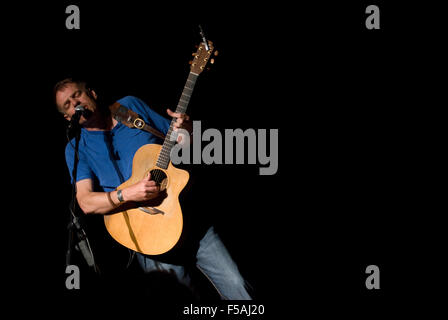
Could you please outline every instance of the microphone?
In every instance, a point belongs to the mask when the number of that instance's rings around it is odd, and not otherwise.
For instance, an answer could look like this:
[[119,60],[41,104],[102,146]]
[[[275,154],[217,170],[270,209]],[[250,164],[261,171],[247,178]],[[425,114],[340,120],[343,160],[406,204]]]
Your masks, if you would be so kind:
[[89,118],[92,112],[84,107],[83,105],[79,105],[75,107],[75,112],[73,116],[72,116],[68,127],[71,129],[79,124],[79,120],[81,116],[81,115],[85,117],[83,118]]

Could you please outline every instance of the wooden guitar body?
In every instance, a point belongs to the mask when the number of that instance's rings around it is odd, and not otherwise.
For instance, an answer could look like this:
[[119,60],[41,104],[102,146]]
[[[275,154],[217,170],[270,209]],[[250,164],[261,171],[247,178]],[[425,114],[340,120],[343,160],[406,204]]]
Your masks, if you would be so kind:
[[160,196],[157,197],[144,203],[134,204],[128,209],[124,211],[104,216],[105,224],[108,231],[113,238],[118,242],[128,248],[141,253],[151,255],[156,255],[164,253],[170,250],[178,241],[182,232],[183,224],[183,220],[181,208],[179,201],[179,195],[189,180],[189,174],[187,171],[175,168],[170,161],[166,170],[156,166],[157,158],[163,146],[154,144],[147,144],[138,149],[134,156],[133,160],[132,175],[129,180],[120,185],[117,189],[122,189],[134,184],[141,180],[150,172],[153,179],[158,175],[163,175],[162,181],[160,182],[161,188]]

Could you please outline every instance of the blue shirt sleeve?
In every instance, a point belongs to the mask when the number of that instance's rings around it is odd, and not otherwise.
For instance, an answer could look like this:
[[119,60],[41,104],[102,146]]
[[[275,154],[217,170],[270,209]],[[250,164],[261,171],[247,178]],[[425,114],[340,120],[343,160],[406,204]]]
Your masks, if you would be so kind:
[[146,123],[163,133],[166,134],[168,131],[171,121],[163,117],[149,107],[145,102],[138,98],[133,96],[127,96],[117,101],[122,105],[134,111],[140,115]]
[[[94,179],[95,175],[90,168],[90,167],[85,156],[82,152],[78,152],[79,156],[79,160],[78,162],[76,182],[85,179]],[[74,182],[73,177],[74,155],[74,139],[72,139],[71,143],[68,143],[65,150],[65,156],[67,165],[71,179],[72,184]]]

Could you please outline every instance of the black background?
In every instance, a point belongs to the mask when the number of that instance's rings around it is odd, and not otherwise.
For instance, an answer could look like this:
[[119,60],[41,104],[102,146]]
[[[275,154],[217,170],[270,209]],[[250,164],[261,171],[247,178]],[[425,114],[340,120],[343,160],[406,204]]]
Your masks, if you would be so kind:
[[[81,269],[81,289],[75,292],[65,289],[65,257],[70,186],[64,156],[66,124],[53,105],[52,89],[55,82],[73,74],[91,79],[98,91],[117,98],[129,95],[138,96],[161,114],[168,108],[175,108],[189,70],[188,61],[200,40],[197,25],[201,25],[220,53],[212,69],[200,75],[188,111],[193,119],[202,121],[202,128],[279,129],[279,168],[274,176],[259,176],[258,165],[236,165],[186,166],[192,174],[191,184],[186,192],[185,207],[197,209],[212,220],[243,275],[254,286],[257,302],[264,303],[268,314],[312,312],[364,316],[388,306],[396,306],[400,298],[422,295],[421,285],[432,285],[437,277],[434,249],[437,223],[427,216],[435,213],[424,196],[432,184],[425,182],[433,168],[424,164],[430,149],[422,135],[427,122],[421,111],[425,101],[421,95],[426,72],[433,61],[426,56],[433,43],[421,24],[414,23],[416,10],[426,16],[426,10],[375,1],[381,11],[381,30],[365,29],[365,2],[297,4],[269,3],[196,3],[180,6],[174,2],[159,5],[128,1],[112,3],[63,2],[51,5],[16,5],[4,14],[14,17],[5,28],[5,68],[9,66],[7,95],[13,98],[10,106],[14,116],[5,121],[9,126],[4,141],[9,159],[19,167],[8,202],[18,209],[7,214],[12,236],[8,236],[8,269],[3,276],[13,279],[11,298],[24,301],[35,310],[54,314],[56,305],[81,315],[86,306],[102,309],[144,310],[148,314],[161,304],[158,298],[143,305],[126,301],[139,280],[135,266],[126,272],[127,252],[110,240],[102,225],[102,217],[85,217],[89,237],[107,276],[99,280],[75,253],[74,259]],[[381,269],[381,290],[365,289],[365,268],[373,263]],[[81,30],[67,30],[65,9],[68,4],[77,4],[81,12]],[[186,303],[173,301],[174,311]],[[118,268],[108,270],[109,261]]]

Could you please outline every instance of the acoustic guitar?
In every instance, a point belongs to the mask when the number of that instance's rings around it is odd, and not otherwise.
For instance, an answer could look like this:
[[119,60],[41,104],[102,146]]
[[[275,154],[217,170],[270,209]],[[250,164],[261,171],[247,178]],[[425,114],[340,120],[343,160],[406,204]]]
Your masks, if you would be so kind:
[[[171,137],[175,120],[173,118],[165,138],[163,145],[153,144],[147,144],[138,149],[134,155],[131,178],[116,188],[117,190],[126,188],[142,180],[149,172],[152,178],[160,187],[160,192],[158,196],[143,203],[126,203],[124,207],[120,207],[121,212],[105,215],[104,220],[107,231],[116,241],[128,248],[141,253],[151,255],[158,255],[166,252],[173,248],[180,238],[183,227],[183,219],[181,207],[179,201],[179,195],[189,180],[189,172],[174,167],[170,160],[170,152],[175,143]],[[189,74],[175,112],[185,113],[198,76],[204,69],[209,60],[214,48],[211,41],[200,43],[191,63]]]

